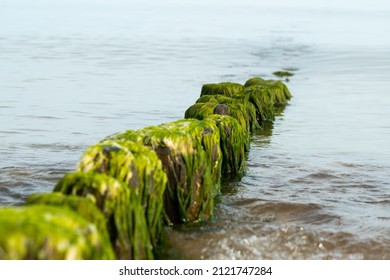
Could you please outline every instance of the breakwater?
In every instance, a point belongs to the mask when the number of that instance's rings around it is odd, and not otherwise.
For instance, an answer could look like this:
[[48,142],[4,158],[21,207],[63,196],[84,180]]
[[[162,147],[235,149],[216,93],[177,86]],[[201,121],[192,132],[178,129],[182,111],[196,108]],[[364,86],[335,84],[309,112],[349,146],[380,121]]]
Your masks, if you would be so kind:
[[136,131],[131,130],[112,135],[89,147],[82,156],[75,172],[66,175],[57,183],[52,193],[34,194],[27,199],[25,206],[0,209],[0,223],[4,233],[0,239],[0,259],[154,259],[165,225],[206,221],[213,216],[214,198],[220,191],[222,176],[236,176],[245,171],[245,160],[249,147],[250,135],[264,123],[274,120],[275,108],[285,105],[291,97],[289,90],[281,81],[265,80],[257,77],[249,79],[244,85],[233,83],[206,84],[202,88],[201,95],[194,105],[186,110],[184,119],[156,126],[147,127]]

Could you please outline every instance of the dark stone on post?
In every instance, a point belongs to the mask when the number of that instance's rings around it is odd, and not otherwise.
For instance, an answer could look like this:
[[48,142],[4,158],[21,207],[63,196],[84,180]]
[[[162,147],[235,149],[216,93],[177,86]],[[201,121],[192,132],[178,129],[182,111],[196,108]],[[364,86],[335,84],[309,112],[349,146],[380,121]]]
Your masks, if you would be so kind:
[[223,115],[227,115],[229,116],[230,114],[228,110],[228,106],[224,104],[217,104],[219,105],[215,108],[213,113],[216,114]]

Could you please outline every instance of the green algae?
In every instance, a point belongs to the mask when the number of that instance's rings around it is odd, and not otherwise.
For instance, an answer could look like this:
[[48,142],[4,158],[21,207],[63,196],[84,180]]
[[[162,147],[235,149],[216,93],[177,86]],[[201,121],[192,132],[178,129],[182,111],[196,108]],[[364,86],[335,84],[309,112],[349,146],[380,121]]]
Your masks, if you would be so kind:
[[274,105],[277,106],[282,105],[282,106],[287,104],[288,100],[290,100],[292,96],[288,88],[284,83],[280,81],[270,80],[264,80],[258,77],[257,77],[249,79],[245,84],[245,88],[264,88],[269,91],[269,93],[273,96],[274,100]]
[[215,102],[216,103],[208,102],[206,103],[196,103],[194,104],[186,110],[184,116],[186,119],[191,118],[202,120],[206,118],[211,115],[215,114],[215,111],[219,103]]
[[0,226],[1,230],[0,241],[0,259],[20,260],[24,259],[51,260],[63,259],[67,260],[86,259],[114,259],[114,255],[109,240],[103,237],[95,225],[86,220],[70,209],[50,206],[46,205],[31,205],[33,206],[22,207],[6,208],[0,209]]
[[[242,106],[238,112],[243,114],[238,114],[234,107],[237,103],[235,102],[243,101],[219,95],[205,95],[197,101],[212,101],[205,103],[196,103],[187,109],[185,113],[185,118],[212,119],[216,124],[220,132],[220,144],[223,157],[222,166],[222,173],[225,174],[229,173],[234,174],[242,172],[245,166],[244,162],[245,156],[245,152],[249,150],[250,133],[248,131],[248,126],[247,121],[244,121]],[[232,117],[215,114],[215,110],[220,103],[218,102],[224,102],[227,104],[229,113],[231,112]]]
[[[259,128],[259,124],[255,106],[247,100],[241,97],[243,93],[237,96],[239,97],[233,98],[220,95],[205,95],[201,97],[197,100],[195,104],[188,108],[185,113],[185,118],[192,118],[203,119],[210,115],[215,114],[215,110],[219,104],[223,104],[227,106],[229,115],[234,118],[246,129],[248,133],[254,132],[255,130]],[[205,104],[203,105],[197,105],[199,104]]]
[[276,108],[284,107],[291,98],[291,94],[289,90],[285,84],[281,81],[269,80],[265,80],[259,77],[254,77],[246,81],[245,86],[245,90],[240,94],[236,96],[239,98],[243,98],[247,100],[252,103],[255,107],[259,122],[262,124],[267,121],[274,121],[276,113],[280,111]]
[[77,172],[65,175],[54,188],[54,192],[60,192],[69,195],[75,195],[85,197],[91,201],[101,210],[105,217],[108,232],[110,236],[111,242],[118,258],[123,259],[153,259],[153,247],[151,243],[143,208],[139,197],[134,190],[123,183],[113,178],[103,174],[86,172]]
[[229,97],[232,97],[239,93],[243,91],[244,89],[243,85],[237,83],[225,82],[221,82],[223,83],[211,84],[204,84],[202,87],[201,92],[201,96],[206,95],[221,95]]
[[261,85],[265,83],[267,81],[260,77],[253,77],[249,79],[245,82],[244,87],[254,86],[257,85]]
[[211,115],[207,118],[214,121],[219,129],[220,133],[220,145],[223,157],[222,164],[222,174],[229,174],[233,176],[238,174],[242,174],[245,170],[246,164],[246,151],[249,151],[250,139],[249,134],[244,130],[237,120],[229,116],[219,115]]
[[261,86],[250,86],[252,87],[247,87],[245,91],[242,95],[242,97],[254,105],[259,123],[263,124],[266,121],[274,121],[275,117],[275,109],[274,111],[275,98],[273,94],[267,89]]
[[293,75],[295,74],[289,71],[285,70],[283,71],[279,71],[273,72],[274,75],[280,78],[295,76]]
[[238,98],[231,98],[230,100],[225,98],[225,100],[221,100],[221,104],[224,104],[228,106],[231,117],[235,118],[249,134],[255,131],[259,128],[259,122],[257,116],[256,109],[254,105],[246,100]]
[[[255,131],[259,127],[259,123],[256,117],[256,111],[252,105],[246,99],[242,99],[243,93],[245,92],[245,88],[242,84],[227,82],[223,82],[216,84],[203,84],[201,91],[201,95],[196,103],[215,103],[229,105],[230,109],[229,114],[235,118],[245,127],[251,132]],[[247,124],[243,125],[244,120]],[[242,112],[246,112],[243,116]],[[190,116],[187,115],[186,118]],[[199,119],[201,118],[197,117]]]
[[73,195],[65,195],[61,193],[37,193],[29,196],[26,201],[25,205],[34,205],[38,204],[55,206],[60,207],[68,208],[76,212],[85,219],[90,222],[95,224],[102,236],[108,240],[109,240],[108,234],[106,226],[106,222],[105,218],[103,214],[90,200],[86,198]]
[[154,151],[149,147],[143,145],[132,141],[114,140],[105,140],[90,147],[85,151],[78,165],[78,171],[85,172],[92,172],[105,174],[127,184],[139,197],[145,212],[146,219],[152,244],[156,245],[162,229],[162,220],[163,198],[167,180],[166,174],[163,170],[161,162]]
[[287,104],[288,100],[290,100],[292,96],[289,90],[286,85],[282,82],[280,81],[276,81],[270,80],[264,85],[261,86],[265,88],[274,96],[274,102],[275,100],[274,106],[278,106],[282,105],[283,106]]
[[219,140],[219,131],[214,122],[210,120],[183,119],[170,123],[147,127],[137,131],[128,131],[111,136],[108,139],[140,142],[150,147],[154,150],[161,161],[168,178],[167,185],[164,196],[164,207],[166,220],[168,224],[176,224],[186,222],[195,222],[207,220],[213,215],[214,197],[220,190],[221,171],[222,157]]

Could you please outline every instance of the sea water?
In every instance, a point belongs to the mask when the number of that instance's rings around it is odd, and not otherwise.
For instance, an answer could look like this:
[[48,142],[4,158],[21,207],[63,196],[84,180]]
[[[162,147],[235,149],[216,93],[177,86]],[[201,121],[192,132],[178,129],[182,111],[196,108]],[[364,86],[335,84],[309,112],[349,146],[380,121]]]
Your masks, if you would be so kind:
[[286,83],[293,97],[276,121],[253,135],[245,175],[237,180],[225,180],[222,193],[218,198],[214,217],[210,222],[167,229],[170,236],[161,258],[203,259],[390,259],[390,35],[390,5],[385,1],[289,1],[285,0],[263,1],[248,0],[234,1],[211,0],[167,1],[83,0],[55,1],[1,0],[0,8],[0,206],[20,205],[32,193],[50,191],[63,175],[74,170],[78,160],[87,147],[113,133],[183,119],[184,112],[199,96],[202,84],[226,81],[244,83],[249,77],[258,76],[268,79],[278,79],[271,73],[288,68],[294,74]]

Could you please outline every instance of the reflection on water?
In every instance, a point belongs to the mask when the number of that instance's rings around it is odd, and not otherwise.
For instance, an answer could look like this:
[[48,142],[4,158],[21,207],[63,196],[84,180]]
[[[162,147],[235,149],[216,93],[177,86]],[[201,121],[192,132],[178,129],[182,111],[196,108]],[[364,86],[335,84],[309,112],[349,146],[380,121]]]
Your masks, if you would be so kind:
[[368,7],[363,1],[266,1],[244,0],[235,5],[221,0],[203,1],[154,1],[154,8],[142,1],[93,1],[51,1],[3,0],[0,6],[0,74],[0,205],[18,205],[31,193],[50,191],[62,175],[74,169],[78,159],[86,147],[115,132],[172,121],[183,117],[184,111],[198,98],[202,83],[225,81],[242,82],[254,75],[275,79],[273,72],[286,69],[294,73],[287,83],[294,97],[288,106],[278,109],[276,122],[264,125],[252,138],[246,173],[242,178],[225,178],[222,194],[218,198],[215,217],[211,222],[168,229],[167,246],[161,254],[161,258],[229,259],[390,259],[390,177],[390,131],[389,114],[390,37],[383,35],[389,33],[390,7],[385,1],[373,0]]

